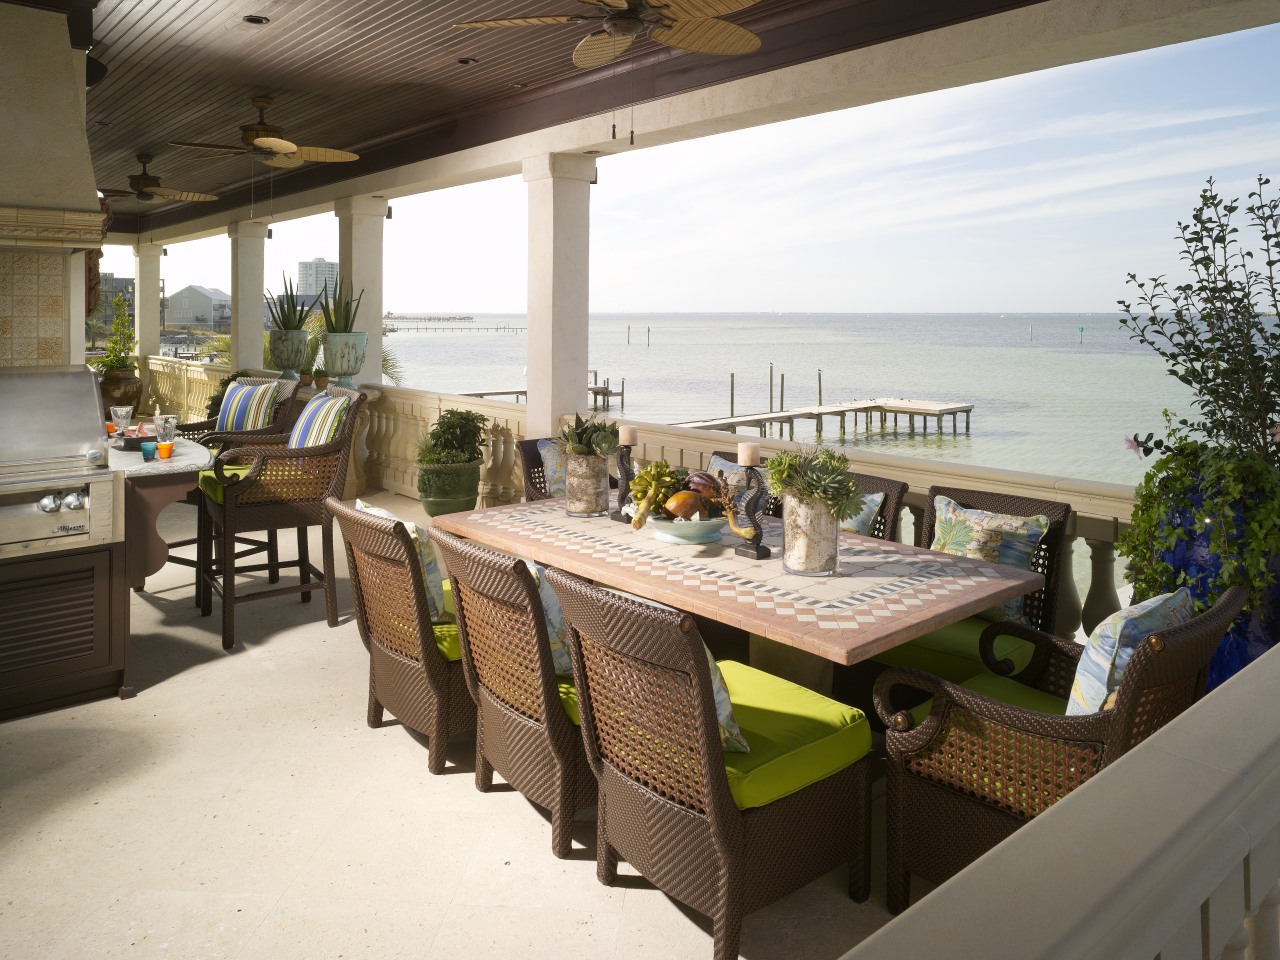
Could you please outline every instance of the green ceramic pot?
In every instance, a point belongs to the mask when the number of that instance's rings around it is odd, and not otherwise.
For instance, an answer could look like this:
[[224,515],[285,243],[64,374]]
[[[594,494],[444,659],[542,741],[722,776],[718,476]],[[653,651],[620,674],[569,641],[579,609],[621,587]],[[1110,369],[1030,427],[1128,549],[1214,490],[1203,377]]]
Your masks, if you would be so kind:
[[418,485],[421,502],[426,513],[433,517],[445,514],[474,510],[478,497],[478,488],[483,457],[469,463],[451,464],[419,464]]

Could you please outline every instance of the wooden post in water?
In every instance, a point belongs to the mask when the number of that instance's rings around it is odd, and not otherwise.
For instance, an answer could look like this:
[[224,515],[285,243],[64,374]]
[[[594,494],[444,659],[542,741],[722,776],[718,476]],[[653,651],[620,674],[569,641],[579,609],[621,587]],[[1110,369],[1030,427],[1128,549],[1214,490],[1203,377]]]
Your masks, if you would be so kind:
[[625,378],[622,378],[620,384],[620,392],[619,396],[620,404],[620,413],[625,410]]
[[[769,368],[769,413],[774,412],[774,365],[770,361]],[[768,423],[768,429],[770,436],[772,433],[772,423]]]
[[822,406],[823,401],[822,399],[823,395],[822,386],[822,371],[820,367],[817,371],[817,382],[818,386],[817,393],[817,402],[818,406]]
[[631,326],[629,323],[627,326],[627,344],[630,345],[631,339]]
[[735,376],[734,372],[730,372],[730,399],[729,397],[730,418],[735,415],[734,391],[735,381]]
[[651,327],[647,326],[646,329],[646,345],[647,347],[651,345]]
[[779,400],[778,409],[780,413],[785,410],[785,373],[780,373]]

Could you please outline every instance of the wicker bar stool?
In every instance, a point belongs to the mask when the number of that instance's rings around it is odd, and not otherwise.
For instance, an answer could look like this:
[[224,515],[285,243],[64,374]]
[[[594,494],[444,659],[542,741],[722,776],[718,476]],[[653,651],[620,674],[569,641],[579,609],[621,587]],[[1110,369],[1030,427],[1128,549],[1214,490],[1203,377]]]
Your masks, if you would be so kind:
[[[909,905],[911,875],[942,883],[1181,713],[1203,694],[1209,661],[1247,598],[1246,587],[1230,587],[1210,610],[1179,627],[1146,636],[1136,648],[1122,676],[1113,707],[1089,715],[1063,715],[1083,646],[1012,622],[991,625],[982,637],[982,655],[989,671],[960,685],[917,670],[891,668],[876,680],[874,705],[886,728],[888,845],[887,906],[896,915]],[[1014,664],[996,656],[994,640],[1006,632],[1034,645],[1035,654],[1023,671],[1009,676]],[[891,695],[896,687],[907,687],[932,700],[913,711],[893,709]]]
[[482,793],[490,790],[494,770],[524,796],[552,813],[552,852],[561,859],[570,852],[575,813],[596,803],[597,783],[585,755],[577,721],[577,703],[571,675],[557,678],[538,589],[524,561],[483,547],[434,528],[430,533],[450,574],[466,680],[477,707],[476,742],[476,786]]

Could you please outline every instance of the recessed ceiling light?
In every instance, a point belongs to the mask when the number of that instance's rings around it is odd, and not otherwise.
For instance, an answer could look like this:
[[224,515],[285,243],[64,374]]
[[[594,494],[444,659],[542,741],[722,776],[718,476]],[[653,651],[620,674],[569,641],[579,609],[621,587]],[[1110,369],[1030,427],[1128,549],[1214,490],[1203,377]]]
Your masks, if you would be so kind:
[[527,83],[516,82],[511,84],[512,88],[517,89],[523,89],[527,87]]
[[245,23],[258,26],[269,24],[270,20],[268,17],[260,15],[247,15],[241,18]]
[[457,63],[460,65],[473,65],[479,62],[476,58],[466,57],[457,59]]

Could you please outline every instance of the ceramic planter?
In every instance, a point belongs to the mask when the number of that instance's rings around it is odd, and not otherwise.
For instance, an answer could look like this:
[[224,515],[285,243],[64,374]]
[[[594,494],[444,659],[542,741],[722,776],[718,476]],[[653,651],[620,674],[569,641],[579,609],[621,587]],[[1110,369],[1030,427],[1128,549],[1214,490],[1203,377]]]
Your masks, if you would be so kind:
[[297,369],[305,364],[308,334],[306,330],[287,330],[271,329],[269,333],[269,350],[273,363],[282,371],[279,380],[299,380]]
[[363,332],[351,333],[326,333],[324,351],[325,359],[325,369],[338,385],[354,390],[357,386],[351,378],[360,371],[364,363],[368,333]]
[[138,411],[142,396],[143,383],[133,368],[124,368],[101,371],[99,384],[103,405],[104,421],[110,419],[110,407],[129,405]]
[[606,458],[593,455],[569,455],[566,459],[566,511],[569,516],[582,517],[606,516],[609,512],[609,478]]
[[422,505],[428,515],[433,517],[445,514],[474,510],[478,496],[478,488],[483,457],[471,462],[456,464],[419,464],[418,487]]
[[830,576],[836,573],[839,556],[839,529],[837,521],[826,503],[817,499],[803,499],[785,492],[782,497],[784,538],[783,567],[786,572],[806,576]]

